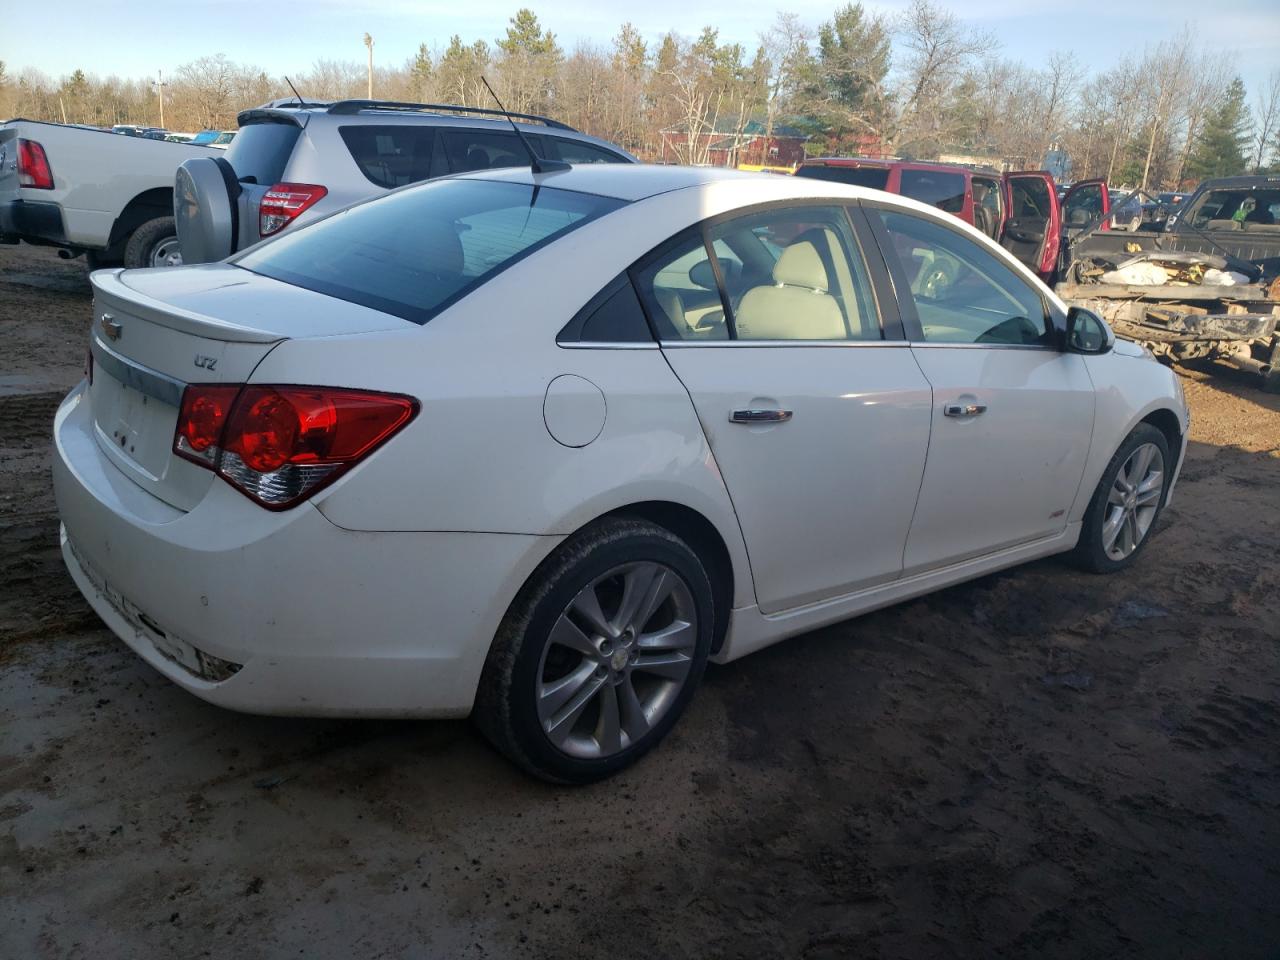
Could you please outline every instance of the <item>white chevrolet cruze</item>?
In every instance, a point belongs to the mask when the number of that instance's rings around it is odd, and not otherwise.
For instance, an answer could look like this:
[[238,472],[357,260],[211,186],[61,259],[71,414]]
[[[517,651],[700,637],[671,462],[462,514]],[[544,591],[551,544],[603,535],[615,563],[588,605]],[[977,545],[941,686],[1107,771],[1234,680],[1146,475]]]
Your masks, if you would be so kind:
[[591,781],[631,763],[672,728],[710,660],[726,662],[803,631],[1038,557],[1068,551],[1093,571],[1120,570],[1139,554],[1170,495],[1185,447],[1188,417],[1177,378],[1088,312],[1069,310],[1004,250],[958,220],[911,200],[833,183],[702,169],[601,165],[548,173],[489,170],[404,188],[208,266],[96,273],[90,373],[57,412],[55,481],[67,567],[96,612],[149,664],[196,695],[233,710],[298,715],[475,717],[498,748],[533,774],[559,781]]

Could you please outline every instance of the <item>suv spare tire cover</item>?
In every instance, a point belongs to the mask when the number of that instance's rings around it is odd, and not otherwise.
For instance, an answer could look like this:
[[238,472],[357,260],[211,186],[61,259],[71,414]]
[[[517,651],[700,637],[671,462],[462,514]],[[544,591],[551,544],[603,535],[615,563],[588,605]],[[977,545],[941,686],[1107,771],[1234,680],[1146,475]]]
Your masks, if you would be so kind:
[[174,196],[174,212],[176,227],[184,264],[215,262],[227,257],[236,250],[234,240],[238,232],[238,196],[240,188],[230,163],[223,158],[202,158],[185,160],[176,171]]

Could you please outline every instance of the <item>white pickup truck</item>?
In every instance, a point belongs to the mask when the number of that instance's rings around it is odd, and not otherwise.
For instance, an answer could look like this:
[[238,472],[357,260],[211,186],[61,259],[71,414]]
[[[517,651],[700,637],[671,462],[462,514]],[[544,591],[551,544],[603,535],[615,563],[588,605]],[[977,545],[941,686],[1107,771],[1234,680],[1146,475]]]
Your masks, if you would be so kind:
[[182,263],[173,217],[173,185],[178,165],[191,158],[223,155],[221,149],[125,136],[90,128],[19,119],[0,124],[0,242],[56,246],[64,258],[86,253],[91,268],[122,263],[127,267],[176,265]]

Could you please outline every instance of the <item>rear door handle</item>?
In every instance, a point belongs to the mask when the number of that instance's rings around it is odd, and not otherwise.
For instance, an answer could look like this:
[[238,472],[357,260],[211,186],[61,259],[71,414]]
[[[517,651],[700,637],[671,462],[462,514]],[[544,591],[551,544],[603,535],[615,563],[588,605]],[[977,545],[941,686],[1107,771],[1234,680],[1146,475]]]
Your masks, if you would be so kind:
[[975,403],[957,403],[945,404],[943,410],[945,416],[956,418],[966,418],[973,417],[983,414],[987,409],[987,405]]
[[789,410],[773,409],[745,409],[732,411],[729,418],[731,422],[749,424],[783,423],[792,419],[793,412]]

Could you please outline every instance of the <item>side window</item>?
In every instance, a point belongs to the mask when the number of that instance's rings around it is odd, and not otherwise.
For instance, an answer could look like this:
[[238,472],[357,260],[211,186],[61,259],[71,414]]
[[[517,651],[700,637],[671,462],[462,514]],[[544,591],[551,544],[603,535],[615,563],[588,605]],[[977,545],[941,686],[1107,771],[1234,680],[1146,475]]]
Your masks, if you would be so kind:
[[339,133],[362,174],[374,184],[389,189],[426,179],[431,175],[432,152],[435,139],[435,128],[426,125],[355,125],[340,127]]
[[729,334],[719,289],[700,229],[694,228],[679,235],[661,248],[632,274],[635,287],[652,320],[659,340],[726,340]]
[[958,213],[962,211],[964,203],[965,181],[963,174],[934,171],[926,171],[906,169],[901,171],[900,192],[904,195],[935,206],[948,213]]
[[[807,206],[769,210],[717,224],[709,231],[729,296],[733,332],[742,340],[881,340],[879,321],[866,269],[842,208]],[[733,252],[733,260],[721,254],[722,244]]]
[[514,133],[496,133],[479,130],[455,129],[446,129],[441,133],[451,173],[527,165],[529,161],[524,149]]
[[1072,226],[1086,226],[1102,217],[1102,184],[1089,184],[1069,190],[1065,198],[1063,210],[1065,223]]
[[1043,300],[1029,284],[992,253],[955,231],[920,217],[879,210],[893,249],[905,274],[927,342],[1030,345],[1049,344],[1049,330]]
[[624,158],[615,153],[594,145],[570,139],[551,136],[543,136],[547,159],[558,159],[574,164],[605,163],[627,162]]
[[639,300],[628,276],[624,272],[598,294],[566,325],[557,338],[558,343],[605,343],[652,342],[652,337]]
[[1039,177],[1023,176],[1010,177],[1010,189],[1012,200],[1011,215],[1016,218],[1029,219],[1048,219],[1052,209],[1051,196],[1047,182]]

